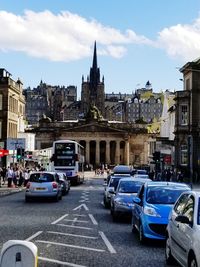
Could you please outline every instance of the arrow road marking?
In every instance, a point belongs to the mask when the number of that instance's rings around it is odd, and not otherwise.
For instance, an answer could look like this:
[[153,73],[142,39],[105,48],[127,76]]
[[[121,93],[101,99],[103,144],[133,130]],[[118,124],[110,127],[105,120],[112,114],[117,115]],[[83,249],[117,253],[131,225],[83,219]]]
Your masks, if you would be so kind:
[[56,224],[62,220],[69,215],[67,214],[64,215],[55,221],[50,224]]
[[87,211],[89,211],[88,206],[87,208],[86,204],[82,204],[80,205],[72,210],[75,210],[73,211],[81,209],[82,207]]

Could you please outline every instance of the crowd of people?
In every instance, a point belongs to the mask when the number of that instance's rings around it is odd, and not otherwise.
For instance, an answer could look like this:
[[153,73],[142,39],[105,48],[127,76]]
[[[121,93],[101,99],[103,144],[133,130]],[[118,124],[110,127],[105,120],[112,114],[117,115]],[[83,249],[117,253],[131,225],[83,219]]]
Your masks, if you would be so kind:
[[[28,183],[30,174],[33,170],[29,168],[24,168],[26,167],[16,165],[16,166],[1,167],[0,168],[0,187],[3,185],[7,185],[7,187],[26,187],[27,183]],[[41,168],[36,168],[38,169],[33,169],[36,170],[41,170]]]

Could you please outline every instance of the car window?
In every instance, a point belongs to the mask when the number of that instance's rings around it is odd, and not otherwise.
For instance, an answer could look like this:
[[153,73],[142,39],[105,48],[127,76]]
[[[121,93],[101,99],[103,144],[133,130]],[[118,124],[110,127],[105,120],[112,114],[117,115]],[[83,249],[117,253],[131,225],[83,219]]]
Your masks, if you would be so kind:
[[138,197],[142,200],[141,201],[143,200],[144,192],[144,186],[143,184],[138,193]]
[[123,193],[137,193],[139,190],[142,184],[142,182],[130,181],[120,181],[120,183],[118,187],[118,192]]
[[155,204],[174,204],[179,196],[185,191],[187,190],[183,188],[176,188],[172,186],[161,186],[163,187],[157,186],[150,186],[147,191],[146,200],[148,203]]
[[120,177],[118,178],[111,178],[109,183],[109,187],[114,187],[115,189],[115,191],[118,185],[119,181],[121,178]]
[[34,173],[30,175],[30,182],[36,182],[40,183],[45,182],[53,182],[54,180],[54,175],[49,173]]
[[193,221],[194,207],[194,198],[191,196],[190,196],[187,202],[187,204],[186,204],[184,209],[182,215],[186,216],[189,220],[192,225]]
[[179,215],[182,214],[184,208],[188,200],[188,194],[182,194],[178,200],[177,201],[174,207],[174,210],[178,216]]

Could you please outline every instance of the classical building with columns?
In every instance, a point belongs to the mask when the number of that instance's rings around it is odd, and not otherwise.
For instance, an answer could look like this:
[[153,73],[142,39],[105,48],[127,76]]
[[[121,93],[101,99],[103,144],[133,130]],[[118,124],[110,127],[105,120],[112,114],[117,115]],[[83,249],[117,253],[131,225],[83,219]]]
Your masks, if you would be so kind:
[[29,130],[36,134],[36,149],[44,149],[52,146],[54,140],[73,140],[79,142],[85,149],[85,162],[94,166],[101,164],[115,165],[118,164],[144,165],[148,164],[148,145],[149,135],[147,132],[146,125],[141,125],[137,124],[131,125],[127,125],[126,123],[102,121],[97,119],[82,120],[74,122],[52,122],[47,118],[45,118],[40,121],[39,127]]

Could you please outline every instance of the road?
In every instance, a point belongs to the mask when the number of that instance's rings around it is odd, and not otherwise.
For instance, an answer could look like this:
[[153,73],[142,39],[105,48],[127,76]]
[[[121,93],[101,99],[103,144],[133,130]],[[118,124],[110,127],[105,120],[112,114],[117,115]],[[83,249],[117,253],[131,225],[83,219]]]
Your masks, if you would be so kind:
[[158,267],[165,266],[164,249],[164,243],[151,241],[144,245],[140,245],[137,234],[132,234],[130,222],[123,220],[113,223],[109,210],[105,209],[102,203],[103,197],[103,179],[94,178],[88,178],[83,185],[71,187],[69,194],[64,196],[62,200],[58,202],[38,201],[29,203],[25,203],[24,198],[24,192],[21,192],[0,198],[0,247],[2,247],[3,243],[11,239],[28,240],[32,242],[38,247],[39,261],[39,267],[54,267],[67,266],[80,267],[87,266],[96,267],[105,266],[109,267],[148,266]]

